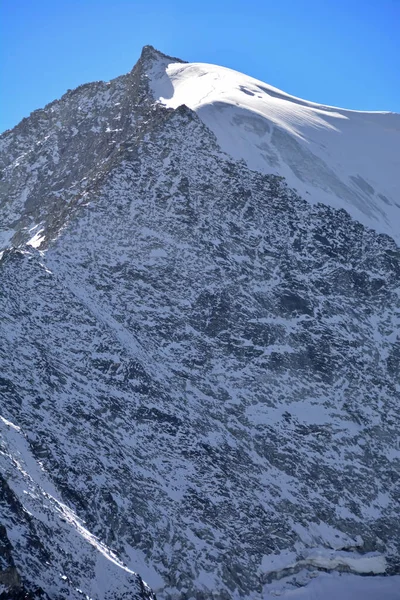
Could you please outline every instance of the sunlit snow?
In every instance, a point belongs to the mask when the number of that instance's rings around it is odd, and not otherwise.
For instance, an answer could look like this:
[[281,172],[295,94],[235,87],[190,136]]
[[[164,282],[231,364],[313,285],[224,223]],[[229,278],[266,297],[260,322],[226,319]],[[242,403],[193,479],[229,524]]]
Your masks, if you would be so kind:
[[400,115],[394,113],[353,111],[321,105],[296,98],[258,80],[224,67],[200,63],[181,64],[160,60],[149,74],[150,84],[155,98],[168,107],[175,108],[183,104],[194,110],[208,127],[214,132],[222,149],[236,159],[243,159],[250,168],[265,173],[276,173],[281,175],[307,199],[312,202],[322,202],[338,208],[343,208],[365,225],[400,240]]

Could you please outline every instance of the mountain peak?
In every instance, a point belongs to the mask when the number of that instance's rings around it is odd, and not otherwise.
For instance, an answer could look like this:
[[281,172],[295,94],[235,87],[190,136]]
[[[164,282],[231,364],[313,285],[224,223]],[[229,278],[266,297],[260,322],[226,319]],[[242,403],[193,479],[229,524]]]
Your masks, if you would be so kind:
[[187,62],[178,58],[170,56],[162,52],[155,48],[151,45],[145,45],[142,49],[140,57],[139,62],[146,62],[150,61],[152,62],[156,60],[166,60],[169,62],[179,63],[183,63]]

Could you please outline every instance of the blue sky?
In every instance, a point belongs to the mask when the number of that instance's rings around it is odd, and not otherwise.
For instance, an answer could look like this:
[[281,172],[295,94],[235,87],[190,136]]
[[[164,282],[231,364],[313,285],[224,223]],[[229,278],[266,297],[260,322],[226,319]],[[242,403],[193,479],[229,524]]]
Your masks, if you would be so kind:
[[32,111],[59,97],[68,89],[89,81],[102,79],[107,80],[130,70],[138,58],[143,45],[151,44],[166,53],[190,61],[217,63],[246,73],[293,94],[313,101],[355,109],[400,111],[400,0],[237,0],[204,0],[197,2],[174,0],[5,0],[0,8],[1,80],[0,132],[13,126]]

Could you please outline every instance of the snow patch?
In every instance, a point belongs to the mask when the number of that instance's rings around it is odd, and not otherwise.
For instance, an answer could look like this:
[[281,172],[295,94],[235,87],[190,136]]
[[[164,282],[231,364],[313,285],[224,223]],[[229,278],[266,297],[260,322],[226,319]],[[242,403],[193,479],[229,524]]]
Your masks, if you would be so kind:
[[299,564],[310,565],[329,570],[335,570],[342,567],[347,567],[351,572],[362,574],[382,574],[386,572],[387,566],[386,560],[384,556],[376,554],[367,554],[361,555],[353,553],[349,553],[324,549],[313,549],[305,553],[305,559],[297,563]]
[[41,234],[43,230],[39,230],[27,243],[27,245],[29,245],[33,247],[34,248],[38,248],[42,243],[45,239],[45,236]]

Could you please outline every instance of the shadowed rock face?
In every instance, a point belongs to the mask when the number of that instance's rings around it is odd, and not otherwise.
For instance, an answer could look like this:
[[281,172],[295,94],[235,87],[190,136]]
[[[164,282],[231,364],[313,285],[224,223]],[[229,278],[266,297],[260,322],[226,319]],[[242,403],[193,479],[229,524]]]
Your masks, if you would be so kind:
[[[8,228],[16,231],[13,248],[5,251],[0,262],[0,386],[3,489],[1,515],[7,538],[0,550],[2,572],[14,569],[19,579],[14,589],[41,590],[51,598],[88,596],[108,599],[153,597],[134,570],[164,599],[261,597],[263,586],[280,574],[263,571],[264,557],[290,552],[300,566],[311,549],[344,549],[355,555],[377,552],[386,557],[390,574],[398,569],[400,531],[398,517],[398,441],[400,352],[398,336],[400,251],[391,239],[364,228],[343,211],[306,203],[278,177],[261,175],[222,154],[211,131],[185,106],[172,110],[151,104],[146,73],[161,56],[148,47],[132,73],[107,84],[97,83],[79,88],[4,136],[8,148],[24,154],[21,178],[8,162],[4,205]],[[57,202],[47,190],[56,185],[35,144],[43,134],[41,121],[48,117],[55,132],[51,109],[66,115],[59,136],[76,126],[82,139],[68,143],[56,168],[60,193]],[[39,230],[44,240],[38,250],[24,244]],[[85,118],[76,122],[78,106],[86,106]],[[122,123],[121,131],[107,132],[101,127],[119,127],[111,118]],[[80,181],[78,193],[71,199],[72,181]],[[46,142],[51,156],[56,142]],[[28,189],[24,203],[15,201]]]
[[0,251],[5,231],[13,232],[15,244],[25,242],[32,237],[29,230],[36,232],[35,226],[48,229],[51,237],[64,225],[71,213],[82,202],[86,190],[107,176],[114,161],[118,161],[126,143],[136,148],[140,142],[144,123],[149,130],[158,121],[150,108],[152,101],[148,91],[146,70],[159,54],[149,47],[145,47],[140,59],[131,72],[108,82],[99,81],[70,90],[59,100],[54,101],[43,109],[35,111],[12,130],[4,133],[0,140],[0,208],[1,212],[0,235]]

